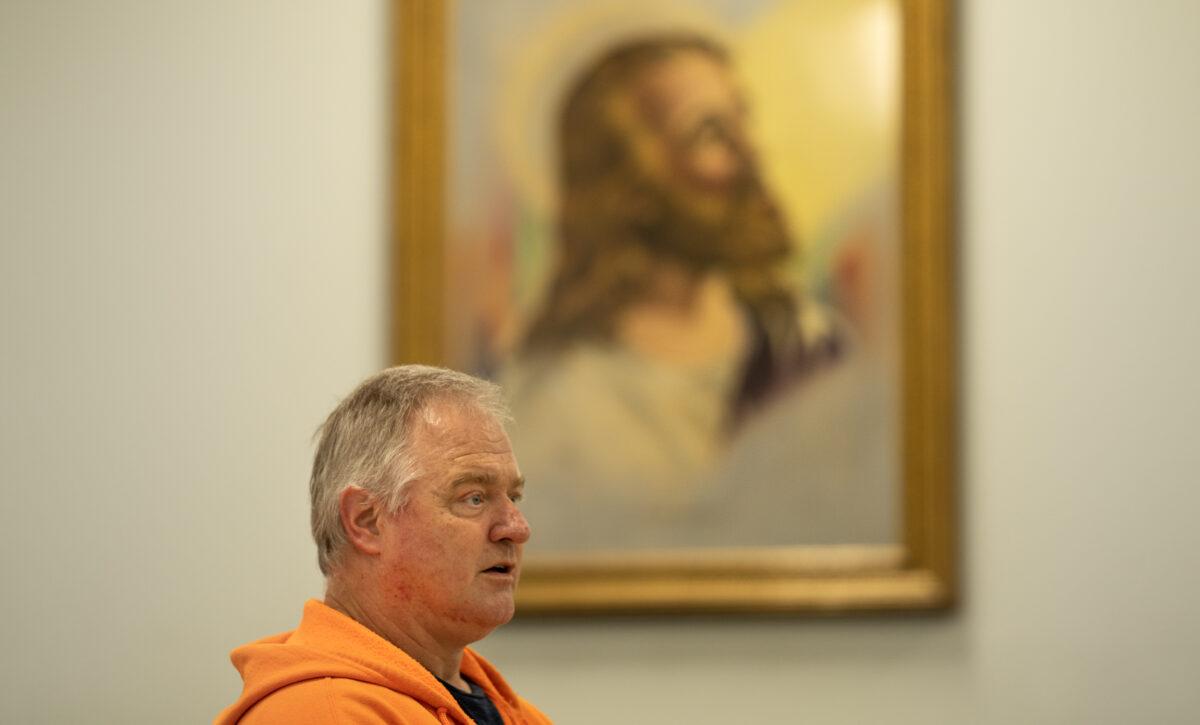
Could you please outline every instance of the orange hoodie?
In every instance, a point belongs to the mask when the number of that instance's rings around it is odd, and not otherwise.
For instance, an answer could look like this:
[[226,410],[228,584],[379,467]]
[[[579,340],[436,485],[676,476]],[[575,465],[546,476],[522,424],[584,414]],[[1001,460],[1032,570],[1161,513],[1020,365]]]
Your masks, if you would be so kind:
[[[354,620],[314,599],[305,603],[301,624],[295,631],[270,636],[235,649],[230,658],[245,680],[241,698],[217,717],[214,725],[277,725],[397,723],[438,723],[444,725],[469,725],[473,722],[432,674],[407,654]],[[491,664],[469,649],[464,651],[460,673],[483,688],[508,725],[550,725],[549,719],[515,693]]]

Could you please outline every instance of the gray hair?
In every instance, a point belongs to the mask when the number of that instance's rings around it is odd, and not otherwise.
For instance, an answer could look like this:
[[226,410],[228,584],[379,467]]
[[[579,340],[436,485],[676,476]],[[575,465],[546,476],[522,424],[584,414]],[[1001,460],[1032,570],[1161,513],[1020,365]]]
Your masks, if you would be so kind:
[[341,493],[349,486],[359,486],[384,502],[387,509],[394,512],[405,504],[409,484],[421,475],[421,461],[415,460],[411,450],[412,433],[419,419],[432,422],[430,407],[433,402],[451,402],[473,407],[501,424],[511,419],[499,387],[491,383],[454,370],[420,365],[405,365],[387,369],[365,380],[333,410],[317,432],[319,439],[310,481],[312,533],[318,548],[318,562],[322,573],[328,577],[347,539],[339,511]]

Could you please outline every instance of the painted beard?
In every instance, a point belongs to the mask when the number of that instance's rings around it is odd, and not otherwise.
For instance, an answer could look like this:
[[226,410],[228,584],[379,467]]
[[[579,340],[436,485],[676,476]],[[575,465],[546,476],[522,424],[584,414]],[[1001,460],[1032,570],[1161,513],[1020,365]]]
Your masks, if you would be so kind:
[[640,235],[649,249],[665,254],[700,270],[719,268],[735,273],[768,268],[783,262],[792,251],[792,241],[781,213],[757,176],[746,174],[733,183],[731,188],[718,192],[704,192],[683,188],[678,184],[655,184],[647,192],[653,197],[651,206],[658,212],[647,216]]

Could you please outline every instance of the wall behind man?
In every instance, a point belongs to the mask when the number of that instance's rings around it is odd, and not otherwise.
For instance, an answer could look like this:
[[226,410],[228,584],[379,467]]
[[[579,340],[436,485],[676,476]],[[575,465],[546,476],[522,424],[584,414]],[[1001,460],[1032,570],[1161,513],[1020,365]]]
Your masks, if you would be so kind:
[[190,723],[206,721],[240,689],[226,654],[233,643],[288,628],[304,598],[321,590],[307,527],[306,486],[311,434],[337,399],[384,360],[382,11],[376,3],[292,2],[46,2],[5,2],[0,3],[0,263],[3,334],[3,501],[0,545],[3,573],[0,721],[8,723]]
[[[302,598],[319,593],[304,493],[310,434],[337,398],[384,362],[384,57],[381,2],[6,2],[0,5],[0,298],[3,481],[0,722],[199,722],[209,717],[239,690],[225,652],[241,641],[294,626]],[[1200,704],[1192,665],[1200,640],[1193,614],[1200,596],[1196,534],[1200,344],[1188,289],[1200,261],[1194,199],[1200,187],[1199,7],[1187,0],[1144,3],[962,2],[963,149],[964,605],[955,616],[828,620],[585,621],[511,625],[483,645],[518,688],[563,722],[1185,722]]]

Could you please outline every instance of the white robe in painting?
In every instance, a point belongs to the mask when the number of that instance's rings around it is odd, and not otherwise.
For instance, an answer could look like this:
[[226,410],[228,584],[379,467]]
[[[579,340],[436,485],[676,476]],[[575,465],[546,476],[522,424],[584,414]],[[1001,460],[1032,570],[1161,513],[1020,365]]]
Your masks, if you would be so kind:
[[899,518],[899,427],[893,375],[878,360],[852,346],[842,360],[779,395],[729,434],[727,413],[739,375],[741,351],[697,365],[666,364],[620,346],[579,343],[559,354],[512,363],[503,378],[516,418],[511,430],[515,453],[528,482],[524,509],[534,531],[531,551],[810,544],[885,544],[897,541]]

